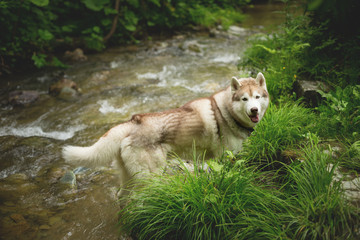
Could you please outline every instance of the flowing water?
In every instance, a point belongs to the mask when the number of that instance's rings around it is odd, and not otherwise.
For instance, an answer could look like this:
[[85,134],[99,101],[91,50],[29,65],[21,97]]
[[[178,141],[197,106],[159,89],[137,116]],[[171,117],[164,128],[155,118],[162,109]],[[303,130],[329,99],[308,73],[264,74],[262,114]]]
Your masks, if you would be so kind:
[[[91,145],[110,128],[130,118],[132,114],[159,111],[180,106],[192,99],[210,95],[228,84],[232,76],[247,75],[249,73],[238,73],[237,64],[246,46],[246,39],[260,29],[257,25],[267,25],[279,22],[279,18],[271,19],[275,5],[261,5],[249,10],[250,16],[245,29],[232,28],[229,32],[219,32],[210,38],[208,34],[189,34],[177,35],[169,39],[133,46],[113,48],[101,53],[89,56],[87,61],[74,64],[65,71],[65,78],[74,81],[81,90],[81,95],[64,98],[54,97],[48,94],[48,88],[55,80],[56,71],[42,71],[1,80],[0,141],[0,238],[5,239],[117,239],[119,235],[116,228],[118,207],[116,196],[117,186],[116,169],[112,166],[90,169],[65,163],[61,156],[61,148],[66,144],[81,145]],[[37,102],[25,107],[14,107],[6,103],[9,92],[15,90],[35,90],[41,93]],[[259,22],[257,16],[262,16],[265,22]]]

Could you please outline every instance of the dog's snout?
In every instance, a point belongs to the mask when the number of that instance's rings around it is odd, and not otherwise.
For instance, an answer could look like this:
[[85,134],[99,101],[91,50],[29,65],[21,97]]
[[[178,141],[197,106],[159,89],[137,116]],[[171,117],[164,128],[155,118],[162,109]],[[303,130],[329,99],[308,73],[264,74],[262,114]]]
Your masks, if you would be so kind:
[[258,108],[256,107],[254,107],[250,109],[251,111],[251,113],[257,113],[258,112]]

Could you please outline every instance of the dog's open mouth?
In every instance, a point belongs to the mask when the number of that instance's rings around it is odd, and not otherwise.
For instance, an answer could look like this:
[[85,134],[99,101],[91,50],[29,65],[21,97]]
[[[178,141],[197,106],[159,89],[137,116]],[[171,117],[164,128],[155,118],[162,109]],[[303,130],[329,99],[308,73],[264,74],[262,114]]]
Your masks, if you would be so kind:
[[252,122],[256,123],[259,122],[259,115],[257,114],[255,115],[249,115],[249,119],[250,118]]

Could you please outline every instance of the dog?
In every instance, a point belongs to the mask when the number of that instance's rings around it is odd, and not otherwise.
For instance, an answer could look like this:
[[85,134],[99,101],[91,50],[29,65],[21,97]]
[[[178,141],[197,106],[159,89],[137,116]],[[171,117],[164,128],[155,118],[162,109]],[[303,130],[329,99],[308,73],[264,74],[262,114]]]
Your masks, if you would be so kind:
[[116,160],[120,170],[120,179],[123,187],[131,179],[141,178],[150,173],[159,173],[166,165],[166,160],[169,153],[174,152],[181,156],[192,151],[194,141],[199,149],[216,156],[222,155],[224,150],[231,150],[237,152],[241,150],[243,141],[248,137],[255,127],[263,117],[269,105],[269,95],[267,90],[265,78],[262,73],[258,73],[257,78],[232,78],[230,86],[206,98],[200,98],[189,102],[178,108],[155,113],[134,114],[130,120],[112,128],[101,137],[94,145],[86,147],[64,146],[62,153],[65,161],[87,166],[104,164]]

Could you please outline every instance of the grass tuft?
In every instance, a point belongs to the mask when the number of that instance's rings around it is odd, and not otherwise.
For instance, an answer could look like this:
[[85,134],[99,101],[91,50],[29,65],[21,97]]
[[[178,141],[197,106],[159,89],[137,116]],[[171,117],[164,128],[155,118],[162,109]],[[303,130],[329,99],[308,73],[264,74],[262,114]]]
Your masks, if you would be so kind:
[[271,104],[270,105],[265,116],[260,123],[256,126],[255,130],[249,138],[245,141],[241,155],[245,160],[257,163],[272,163],[281,160],[281,153],[285,150],[293,147],[299,143],[300,141],[304,139],[310,128],[315,127],[311,124],[315,121],[315,116],[310,110],[295,103],[290,103],[278,106]]
[[337,166],[329,167],[330,157],[319,148],[316,143],[316,137],[312,136],[313,138],[307,146],[303,148],[303,163],[288,167],[288,178],[287,193],[289,197],[288,201],[292,207],[292,218],[289,224],[289,229],[293,239],[354,239],[358,236],[356,230],[359,226],[359,210],[350,204],[346,198],[340,181],[336,181],[335,174]]
[[120,213],[121,230],[129,233],[139,239],[251,239],[257,239],[265,237],[269,239],[282,235],[280,215],[272,213],[274,209],[286,210],[286,205],[281,198],[278,191],[264,184],[260,184],[255,180],[261,178],[261,173],[255,172],[252,168],[243,166],[243,160],[234,165],[210,162],[211,172],[203,171],[199,168],[192,172],[186,171],[182,174],[158,176],[145,180],[143,187],[129,197],[131,201]]

